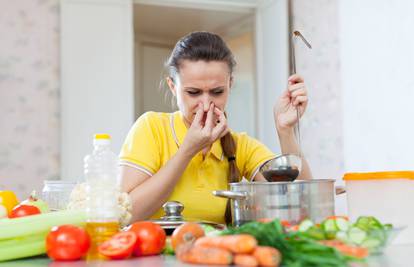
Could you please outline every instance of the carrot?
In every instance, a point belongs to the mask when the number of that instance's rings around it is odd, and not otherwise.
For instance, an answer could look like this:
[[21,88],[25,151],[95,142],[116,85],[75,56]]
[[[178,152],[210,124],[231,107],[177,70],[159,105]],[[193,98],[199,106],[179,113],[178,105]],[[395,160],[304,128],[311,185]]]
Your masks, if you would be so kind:
[[226,265],[232,264],[233,258],[232,253],[224,249],[209,247],[197,246],[188,242],[187,244],[183,244],[176,248],[176,256],[180,261],[185,263],[200,264]]
[[332,247],[338,250],[341,254],[361,259],[363,259],[369,256],[369,251],[367,248],[354,246],[346,244],[341,241],[337,240],[323,240],[319,242],[325,245]]
[[199,246],[212,247],[226,249],[234,253],[242,254],[245,253],[250,253],[256,248],[257,244],[257,240],[253,236],[246,234],[241,234],[237,235],[217,236],[211,237],[213,236],[207,237],[208,236],[202,237],[196,240],[195,245]]
[[265,246],[259,246],[254,250],[253,255],[257,260],[261,267],[262,266],[271,267],[278,267],[281,261],[281,254],[276,248]]
[[256,258],[254,256],[246,254],[236,254],[234,257],[234,264],[238,266],[245,266],[254,267],[258,266],[258,262]]
[[335,215],[333,216],[329,216],[325,219],[337,219],[341,218],[339,219],[344,219],[348,221],[349,221],[349,217],[347,216]]

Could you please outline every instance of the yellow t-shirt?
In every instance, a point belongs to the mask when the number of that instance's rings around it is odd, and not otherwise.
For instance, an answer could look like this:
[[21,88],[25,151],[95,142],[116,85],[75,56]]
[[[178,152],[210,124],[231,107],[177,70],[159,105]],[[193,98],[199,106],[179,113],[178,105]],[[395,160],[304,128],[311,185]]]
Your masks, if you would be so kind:
[[[223,223],[227,199],[216,197],[212,194],[212,190],[224,190],[228,189],[229,164],[223,153],[219,139],[212,146],[210,152],[203,158],[201,151],[191,160],[167,201],[180,201],[184,206],[183,216],[187,219],[193,219]],[[135,168],[151,176],[157,172],[177,151],[187,132],[181,112],[171,113],[147,112],[138,119],[131,129],[121,149],[120,158],[121,164]],[[268,148],[255,139],[244,133],[232,133],[236,143],[236,163],[242,176],[249,180],[253,178],[262,164],[276,156]],[[161,208],[151,218],[159,218],[165,214]]]

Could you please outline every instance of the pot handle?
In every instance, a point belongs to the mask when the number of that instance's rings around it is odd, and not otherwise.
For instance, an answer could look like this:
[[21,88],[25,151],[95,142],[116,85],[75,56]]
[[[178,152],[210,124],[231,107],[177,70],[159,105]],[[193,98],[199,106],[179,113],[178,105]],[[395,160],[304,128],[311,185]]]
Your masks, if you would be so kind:
[[248,194],[248,193],[243,191],[239,192],[230,191],[224,190],[216,190],[212,192],[214,196],[225,198],[227,198],[237,200],[242,200],[247,198]]
[[346,193],[346,190],[344,186],[336,186],[335,189],[335,195],[340,195]]

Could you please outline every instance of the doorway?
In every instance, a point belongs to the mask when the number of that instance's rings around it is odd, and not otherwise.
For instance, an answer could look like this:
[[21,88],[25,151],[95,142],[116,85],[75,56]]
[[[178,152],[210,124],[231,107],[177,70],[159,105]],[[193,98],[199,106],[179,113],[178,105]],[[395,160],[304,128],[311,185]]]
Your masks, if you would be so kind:
[[234,54],[237,64],[234,74],[234,84],[232,88],[227,109],[229,125],[232,130],[246,132],[252,136],[256,136],[256,101],[257,93],[255,81],[255,41],[254,9],[241,11],[215,10],[190,7],[175,7],[135,3],[133,9],[135,44],[134,42],[135,60],[135,113],[137,117],[148,111],[173,112],[177,109],[164,81],[166,74],[164,65],[178,39],[193,31],[209,31],[219,34],[225,41]]

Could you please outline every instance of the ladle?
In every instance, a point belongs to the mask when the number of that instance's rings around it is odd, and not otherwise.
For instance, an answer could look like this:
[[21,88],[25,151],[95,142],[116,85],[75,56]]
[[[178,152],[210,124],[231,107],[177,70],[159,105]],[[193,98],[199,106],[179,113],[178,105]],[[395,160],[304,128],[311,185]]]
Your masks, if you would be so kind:
[[[299,31],[295,30],[292,34],[291,43],[291,75],[296,74],[296,69],[295,48],[295,40],[299,37],[305,44],[309,49],[312,49],[312,46],[310,44]],[[296,108],[297,121],[296,128],[296,135],[299,147],[299,155],[301,158],[302,154],[301,142],[300,127],[300,117],[299,104]]]

